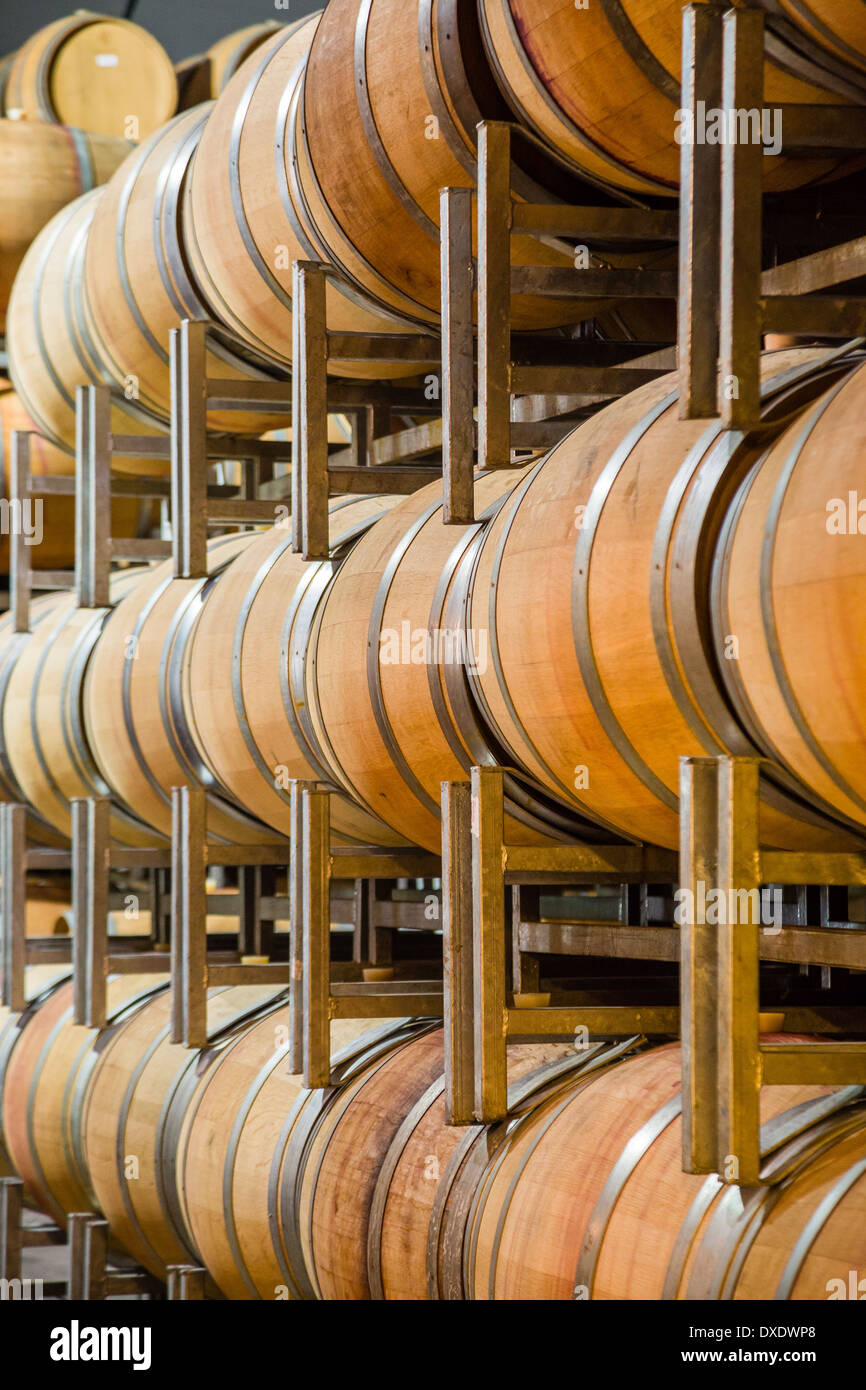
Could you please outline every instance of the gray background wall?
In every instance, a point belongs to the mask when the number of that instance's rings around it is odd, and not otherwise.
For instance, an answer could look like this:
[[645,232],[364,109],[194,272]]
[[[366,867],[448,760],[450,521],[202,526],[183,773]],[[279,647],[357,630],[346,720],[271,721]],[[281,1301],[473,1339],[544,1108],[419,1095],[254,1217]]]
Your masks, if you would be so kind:
[[[273,20],[288,22],[321,8],[322,0],[290,0],[288,9],[277,9],[273,0],[139,0],[132,8],[131,18],[154,34],[175,61],[201,52],[227,33],[247,25]],[[100,13],[123,16],[128,9],[127,0],[92,0],[86,5],[76,0],[0,0],[0,57],[13,51],[39,27],[72,13],[76,8],[90,8]]]

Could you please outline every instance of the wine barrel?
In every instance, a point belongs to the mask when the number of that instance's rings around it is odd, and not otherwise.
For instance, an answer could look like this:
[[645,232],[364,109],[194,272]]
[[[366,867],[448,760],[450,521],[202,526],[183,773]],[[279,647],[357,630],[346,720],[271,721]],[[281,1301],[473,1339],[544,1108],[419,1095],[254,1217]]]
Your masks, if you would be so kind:
[[[34,570],[73,568],[75,553],[75,498],[35,492],[33,496],[33,509],[26,521],[34,542],[28,548],[29,564]],[[6,496],[10,496],[11,477],[12,431],[31,432],[29,467],[32,475],[68,475],[74,472],[74,460],[36,432],[37,428],[8,382],[0,381],[0,468],[5,485]],[[136,536],[143,507],[133,499],[113,498],[111,503],[112,535],[116,537]],[[8,534],[0,531],[0,570],[8,570],[10,549]]]
[[129,147],[127,142],[103,135],[87,134],[83,131],[31,121],[2,119],[0,123],[0,195],[4,214],[0,222],[0,334],[5,330],[6,314],[12,284],[25,252],[45,224],[71,200],[107,180],[127,154]]
[[[487,666],[488,650],[446,617],[448,600],[456,575],[465,569],[478,535],[478,527],[443,527],[441,519],[441,488],[434,483],[401,502],[357,543],[334,577],[306,641],[305,699],[309,718],[326,732],[328,764],[340,785],[414,842],[436,851],[440,846],[439,802],[441,781],[464,778],[473,763],[492,764],[495,754],[462,694],[466,663]],[[511,800],[505,833],[509,843],[547,843],[555,832],[538,805],[518,806]],[[523,469],[480,476],[474,487],[476,515],[496,508],[526,474]]]
[[[286,125],[289,100],[297,92],[318,16],[303,19],[270,38],[243,65],[213,109],[192,164],[184,213],[184,235],[190,264],[212,312],[259,353],[275,362],[289,363],[292,349],[292,260],[318,258],[304,204],[295,189]],[[331,332],[389,332],[411,325],[377,311],[372,302],[340,280],[329,278],[326,287],[327,318]],[[360,375],[397,375],[418,370],[393,364],[340,364],[341,373]]]
[[[864,459],[860,426],[866,367],[862,363],[852,369],[783,433],[747,474],[732,505],[723,539],[716,552],[713,592],[714,645],[728,696],[763,755],[772,759],[847,818],[866,823],[866,768],[862,752],[866,738],[866,720],[860,695],[866,680],[866,656],[860,636],[866,603],[866,505],[862,492]],[[724,659],[733,635],[737,645],[737,660]],[[832,484],[828,475],[828,460],[832,460]]]
[[512,1127],[476,1189],[464,1237],[466,1298],[504,1300],[658,1300],[664,1298],[827,1298],[827,1279],[862,1267],[866,1252],[866,1109],[856,1087],[837,1092],[821,1086],[766,1086],[761,1093],[766,1185],[746,1192],[711,1177],[681,1171],[680,1045],[671,1044],[603,1069],[532,1110]]
[[[97,1211],[90,1187],[82,1149],[81,1125],[83,1096],[96,1057],[90,1048],[97,1031],[73,1024],[73,985],[64,984],[26,1021],[6,1062],[2,1098],[2,1124],[8,1153],[31,1202],[63,1223],[68,1212]],[[115,1022],[124,1012],[133,1009],[165,984],[165,976],[132,974],[107,978],[107,1007],[109,1022]]]
[[[308,1144],[297,1180],[299,1237],[309,1248],[309,1268],[316,1295],[322,1299],[361,1300],[373,1297],[426,1298],[426,1247],[439,1176],[466,1141],[466,1131],[445,1124],[442,1031],[437,1029],[412,1040],[346,1086],[333,1105],[325,1108]],[[513,1088],[530,1074],[580,1062],[571,1045],[552,1043],[509,1046],[509,1083]]]
[[[207,318],[207,309],[189,275],[182,250],[180,222],[180,191],[193,153],[208,118],[209,107],[200,107],[176,117],[130,154],[101,193],[87,233],[83,265],[83,311],[101,374],[118,392],[132,398],[156,423],[168,423],[170,412],[169,332],[184,318]],[[285,420],[285,413],[251,414],[240,411],[209,412],[211,430],[256,434]],[[225,347],[208,352],[205,367],[208,378],[261,379],[263,374],[244,364]]]
[[[483,60],[471,6],[458,20],[455,5],[437,0],[419,10],[398,0],[329,0],[313,37],[305,70],[288,117],[287,135],[298,193],[305,203],[319,257],[329,261],[379,306],[424,324],[437,323],[440,303],[438,218],[441,188],[473,186],[475,179],[475,122],[499,111],[479,110],[475,100],[484,80],[470,81]],[[574,321],[574,305],[526,296],[512,297],[512,323],[515,328],[547,327]],[[572,257],[531,238],[511,238],[512,263],[571,265]]]
[[[71,832],[70,798],[110,794],[93,761],[82,722],[81,703],[85,668],[96,646],[108,609],[77,608],[75,596],[64,592],[16,650],[15,659],[2,690],[2,736],[6,760],[27,801],[54,828],[67,837]],[[117,806],[111,816],[111,834],[124,844],[151,844],[154,838],[136,816]],[[111,578],[111,598],[114,603],[141,581],[142,571],[120,571]]]
[[103,1038],[92,1060],[86,1094],[80,1100],[82,1145],[89,1179],[100,1209],[110,1223],[112,1233],[130,1255],[159,1278],[165,1279],[168,1264],[198,1262],[199,1258],[183,1221],[177,1187],[181,1175],[177,1163],[177,1139],[188,1108],[196,1112],[203,1087],[235,1046],[246,1038],[254,1020],[273,1006],[284,986],[257,985],[213,988],[208,991],[207,1012],[208,1047],[199,1052],[170,1042],[171,996],[164,989]]
[[[226,1298],[277,1300],[309,1296],[306,1266],[297,1239],[293,1220],[284,1221],[284,1210],[293,1211],[291,1200],[281,1201],[281,1184],[292,1187],[296,1174],[291,1158],[303,1146],[323,1111],[321,1095],[303,1090],[301,1077],[290,1072],[286,1063],[289,1032],[289,1009],[283,1008],[253,1026],[209,1068],[186,1130],[179,1162],[187,1223],[200,1255]],[[336,1079],[349,1072],[364,1075],[423,1026],[396,1019],[378,1027],[369,1020],[333,1020],[331,1027],[332,1065]]]
[[[47,224],[24,256],[12,290],[7,319],[7,340],[10,377],[25,408],[40,430],[57,447],[71,455],[75,448],[75,394],[77,385],[102,385],[102,365],[84,319],[82,297],[83,260],[88,228],[102,191],[95,189],[70,203]],[[111,429],[114,434],[166,433],[157,428],[131,397],[111,407]],[[128,459],[112,457],[112,465],[117,471],[153,474],[167,469],[167,463],[153,460]]]
[[[375,523],[376,530],[399,499],[395,497],[347,497],[330,501],[331,548],[340,559],[308,563],[292,552],[290,526],[280,525],[246,543],[225,570],[200,613],[188,645],[188,688],[190,726],[202,759],[222,787],[262,821],[285,834],[288,828],[291,778],[333,780],[326,743],[318,736],[314,709],[309,708],[303,678],[303,658],[327,591],[351,544]],[[331,823],[338,839],[370,844],[405,843],[400,833],[390,833],[377,811],[359,806],[348,794],[335,794],[331,801]],[[99,709],[105,709],[105,694],[98,688]]]
[[[602,0],[576,9],[573,0],[479,0],[485,47],[503,93],[516,116],[557,150],[576,170],[598,183],[640,193],[669,193],[678,187],[680,154],[677,113],[681,108],[681,51],[682,7],[679,0]],[[866,97],[862,63],[863,21],[849,15],[847,31],[859,41],[859,66],[841,66],[819,49],[814,58],[807,42],[804,54],[773,32],[766,45],[764,104],[770,111],[783,103],[813,105],[862,103]],[[850,157],[795,159],[775,154],[764,159],[764,190],[777,191],[846,172],[855,166]]]
[[108,617],[83,678],[82,715],[87,743],[97,768],[120,802],[162,836],[171,834],[171,789],[182,784],[208,787],[208,833],[218,841],[253,843],[279,838],[220,793],[201,761],[191,732],[187,684],[187,643],[201,606],[221,570],[252,543],[255,533],[240,533],[211,539],[208,549],[209,579],[175,579],[170,560],[150,568],[124,591],[124,596]]
[[7,115],[15,111],[46,121],[58,121],[86,131],[135,139],[143,138],[167,120],[175,109],[177,90],[172,63],[162,46],[149,32],[127,20],[81,11],[39,29],[17,52],[9,70],[5,98]]
[[[0,1177],[15,1176],[14,1169],[5,1146],[2,1118],[3,1107],[2,1102],[5,1073],[8,1060],[18,1040],[22,1016],[0,1003]],[[71,968],[68,964],[36,965],[25,966],[24,996],[28,1007],[36,1009],[57,988],[69,977]]]
[[[665,376],[610,405],[572,433],[523,479],[485,532],[473,575],[466,578],[467,624],[492,655],[485,668],[468,669],[469,686],[506,755],[557,795],[614,831],[673,847],[677,844],[679,757],[726,752],[754,755],[755,747],[725,701],[721,677],[706,650],[710,597],[709,566],[733,487],[766,449],[766,431],[732,451],[719,422],[679,420],[676,379]],[[765,781],[760,821],[763,843],[794,848],[860,843],[864,817],[850,813],[846,829],[834,824],[838,806],[778,768]],[[816,349],[765,355],[763,399],[767,425],[805,407],[846,368]],[[801,629],[796,640],[814,672],[816,638]],[[826,668],[827,708],[847,697],[833,684],[835,659]],[[815,629],[825,623],[815,610]]]

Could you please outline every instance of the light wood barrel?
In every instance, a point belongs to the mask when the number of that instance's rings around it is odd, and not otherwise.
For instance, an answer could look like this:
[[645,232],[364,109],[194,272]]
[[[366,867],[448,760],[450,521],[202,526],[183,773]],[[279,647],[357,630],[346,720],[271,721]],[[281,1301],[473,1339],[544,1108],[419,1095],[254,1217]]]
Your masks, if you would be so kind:
[[246,1037],[252,1021],[269,1008],[285,987],[260,985],[211,988],[208,992],[207,1013],[208,1046],[201,1052],[170,1043],[170,994],[160,991],[123,1024],[104,1035],[94,1056],[86,1094],[81,1100],[81,1133],[87,1171],[99,1208],[108,1220],[114,1236],[131,1255],[159,1278],[165,1279],[167,1264],[198,1262],[199,1256],[184,1224],[178,1189],[177,1143],[187,1107],[197,1110],[201,1091],[233,1046]]
[[[21,645],[2,693],[2,725],[5,756],[27,801],[53,827],[67,837],[71,832],[70,798],[110,794],[94,763],[82,722],[81,703],[85,669],[98,640],[108,609],[78,609],[73,594],[64,593]],[[152,836],[136,816],[117,806],[111,817],[112,835],[124,844],[152,843]],[[111,595],[115,603],[141,580],[141,571],[121,571],[112,578]]]
[[[24,1181],[26,1194],[34,1204],[63,1223],[68,1212],[98,1210],[90,1188],[82,1147],[81,1125],[83,1096],[96,1058],[91,1047],[97,1031],[73,1024],[72,984],[65,984],[44,1002],[22,1028],[6,1064],[2,1098],[3,1128],[8,1152],[17,1173]],[[110,1021],[115,1021],[124,1011],[132,1009],[166,984],[164,975],[129,975],[108,977],[107,1009]]]
[[[43,495],[37,492],[33,496],[33,509],[24,518],[34,542],[28,548],[29,564],[35,570],[73,568],[75,547],[75,502],[72,496]],[[10,497],[12,431],[31,432],[29,468],[32,475],[68,475],[74,472],[74,460],[36,432],[37,427],[8,383],[0,380],[0,466],[5,485],[5,495]],[[112,535],[116,537],[137,535],[142,511],[141,504],[132,499],[113,498],[111,503]],[[0,537],[0,569],[9,570],[9,537],[3,533]]]
[[208,831],[220,841],[255,843],[279,838],[222,795],[202,763],[191,734],[187,682],[187,643],[203,600],[222,568],[249,546],[255,536],[242,533],[215,538],[208,544],[209,580],[174,579],[171,561],[150,568],[109,615],[83,680],[82,709],[87,742],[99,771],[120,802],[161,835],[171,835],[171,789],[181,785],[204,785],[212,791],[208,801]]
[[[170,410],[169,333],[185,318],[207,318],[207,310],[186,266],[181,244],[180,207],[182,183],[211,108],[205,106],[186,112],[164,126],[128,156],[98,198],[87,235],[83,269],[83,312],[103,377],[159,423],[168,423]],[[240,411],[209,412],[208,424],[213,430],[258,434],[285,418],[284,414],[251,414]],[[226,348],[211,350],[205,361],[208,378],[261,379],[263,374],[244,364]]]
[[[668,377],[641,388],[600,412],[564,440],[519,484],[486,531],[474,574],[467,581],[470,627],[492,654],[485,670],[469,670],[471,689],[507,755],[544,785],[613,830],[674,847],[677,843],[679,757],[724,753],[754,754],[754,745],[731,713],[705,644],[709,621],[709,567],[733,486],[765,448],[766,434],[748,442],[732,457],[719,422],[679,420],[676,380]],[[809,781],[807,796],[823,813],[805,806],[803,785],[777,766],[763,787],[762,842],[787,847],[853,845],[864,819],[854,816],[849,831],[826,819],[838,812]],[[803,409],[843,368],[821,367],[821,352],[797,350],[763,357],[766,419]],[[801,632],[797,640],[809,652],[811,640]]]
[[[439,815],[440,782],[465,777],[473,763],[491,764],[495,754],[465,698],[465,663],[487,666],[488,652],[448,617],[448,599],[458,573],[465,572],[479,528],[441,525],[441,488],[432,484],[402,501],[354,546],[325,594],[320,621],[311,626],[306,655],[306,698],[309,717],[326,732],[329,766],[346,789],[416,843],[437,851],[441,842]],[[522,810],[511,802],[506,830],[509,843],[547,843],[556,831],[540,807]],[[524,477],[525,469],[480,476],[475,487],[476,515],[495,508]]]
[[[466,1130],[446,1126],[444,1114],[443,1037],[439,1028],[410,1041],[347,1085],[331,1106],[325,1108],[308,1145],[298,1182],[300,1235],[308,1232],[310,1269],[318,1298],[361,1301],[372,1297],[421,1298],[427,1297],[426,1250],[439,1178],[466,1138]],[[512,1045],[509,1049],[509,1083],[513,1086],[532,1073],[576,1057],[570,1044]]]
[[135,139],[146,137],[173,114],[178,95],[172,62],[158,41],[142,27],[123,19],[80,10],[37,31],[18,51],[10,67],[5,98],[7,112],[20,111],[33,118],[73,125],[83,130]]
[[[866,501],[863,494],[864,460],[861,421],[866,369],[861,363],[833,387],[788,428],[745,477],[733,504],[716,557],[713,598],[714,646],[729,698],[761,751],[845,817],[866,824],[866,720],[860,695],[866,680],[866,653],[862,639],[866,594]],[[733,639],[737,645],[737,659],[724,659]]]
[[[375,524],[377,531],[399,499],[392,497],[349,497],[333,499],[330,505],[330,544],[340,559],[308,563],[292,552],[289,521],[257,537],[249,537],[212,589],[202,609],[189,643],[188,674],[190,726],[202,758],[220,785],[262,821],[284,834],[288,831],[291,778],[334,780],[326,743],[318,736],[315,710],[310,710],[304,680],[304,658],[329,586],[352,542]],[[355,802],[350,793],[331,797],[331,819],[338,838],[363,843],[406,843],[401,834],[389,831],[380,814]]]
[[[290,362],[292,349],[292,260],[320,258],[312,239],[315,234],[295,184],[287,122],[291,103],[299,91],[306,57],[319,18],[313,15],[272,36],[244,63],[213,108],[192,165],[184,212],[184,236],[192,270],[213,312],[258,352],[277,363]],[[412,325],[381,313],[361,291],[329,278],[326,288],[328,326],[334,332],[393,332]],[[340,373],[360,375],[400,375],[418,368],[381,363],[365,368],[363,364],[340,363]]]
[[[78,385],[103,385],[98,349],[84,319],[82,293],[83,265],[87,232],[102,191],[94,190],[71,202],[46,225],[25,255],[13,287],[7,319],[7,337],[10,375],[21,401],[39,429],[52,443],[72,456],[75,448],[75,395]],[[111,409],[111,427],[114,434],[145,434],[162,433],[130,397]],[[165,462],[112,457],[112,465],[117,471],[154,473],[168,470]]]
[[[2,1102],[4,1081],[8,1060],[19,1038],[22,1016],[0,1003],[0,1177],[14,1176],[14,1169],[5,1146],[3,1131],[3,1107]],[[57,965],[25,966],[25,997],[28,1007],[36,1008],[69,977],[71,967],[67,964]]]
[[[487,75],[472,80],[484,58],[470,6],[459,19],[456,6],[437,0],[419,9],[400,0],[330,0],[317,26],[295,107],[288,114],[297,189],[305,201],[321,255],[382,306],[423,323],[437,323],[440,303],[438,218],[440,189],[475,183],[475,123],[499,110],[484,109]],[[514,327],[541,327],[574,321],[574,306],[516,295],[511,302]],[[572,258],[529,238],[511,239],[512,263],[572,265]]]
[[766,1186],[745,1192],[716,1178],[681,1171],[680,1048],[672,1044],[599,1071],[536,1108],[512,1128],[477,1187],[464,1236],[466,1298],[508,1300],[658,1300],[664,1298],[827,1298],[826,1279],[861,1267],[866,1251],[866,1110],[855,1087],[842,1092],[815,1086],[764,1087],[761,1096]]
[[[323,1096],[303,1089],[301,1077],[290,1072],[287,1065],[289,1011],[284,1007],[251,1028],[210,1067],[186,1132],[180,1160],[186,1217],[199,1254],[222,1291],[228,1298],[276,1300],[308,1296],[308,1277],[292,1221],[284,1224],[283,1209],[293,1205],[281,1199],[281,1181],[291,1187],[297,1175],[291,1157],[299,1151],[323,1110]],[[378,1026],[369,1020],[333,1020],[331,1027],[332,1066],[337,1077],[353,1068],[363,1072],[400,1044],[407,1035],[399,1020]]]
[[[679,184],[680,148],[675,139],[680,108],[682,7],[679,0],[600,0],[576,9],[573,0],[480,0],[479,8],[488,55],[503,92],[515,114],[575,167],[594,181],[641,193],[674,191]],[[766,45],[764,104],[769,110],[785,103],[810,105],[863,103],[865,90],[862,65],[863,21],[849,17],[851,35],[856,26],[860,41],[859,68],[830,60],[828,51],[803,44],[805,54],[773,32]],[[764,160],[764,187],[768,192],[797,186],[853,168],[850,158],[793,159],[777,154]],[[829,0],[823,9],[838,8]],[[803,10],[798,0],[790,9]]]
[[27,249],[45,224],[71,200],[107,180],[127,154],[129,147],[126,141],[35,121],[2,119],[0,125],[0,195],[4,214],[0,222],[0,332],[4,332],[8,302],[13,280]]
[[[9,681],[18,659],[30,639],[30,633],[42,623],[51,621],[51,617],[61,599],[60,593],[50,593],[36,596],[30,604],[30,632],[24,633],[15,632],[11,611],[0,616],[0,716]],[[3,800],[18,804],[27,804],[26,796],[18,782],[10,760],[4,738],[0,735],[0,796]],[[67,839],[37,813],[32,806],[27,806],[27,835],[36,843],[64,847]]]

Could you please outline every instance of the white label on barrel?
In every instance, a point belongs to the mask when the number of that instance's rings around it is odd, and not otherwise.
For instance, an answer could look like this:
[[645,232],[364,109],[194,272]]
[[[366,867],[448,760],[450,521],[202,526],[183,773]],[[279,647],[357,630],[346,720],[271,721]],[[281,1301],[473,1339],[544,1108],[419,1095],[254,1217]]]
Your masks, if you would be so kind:
[[97,66],[104,67],[113,67],[118,65],[119,59],[116,54],[109,54],[99,54],[95,55],[95,62]]

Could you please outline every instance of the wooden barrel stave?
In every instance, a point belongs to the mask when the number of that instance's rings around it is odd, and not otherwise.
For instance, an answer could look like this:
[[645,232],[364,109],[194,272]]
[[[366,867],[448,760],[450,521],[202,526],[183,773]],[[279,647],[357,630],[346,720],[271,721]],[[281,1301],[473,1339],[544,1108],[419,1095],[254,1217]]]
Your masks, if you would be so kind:
[[276,33],[285,27],[277,21],[273,20],[244,27],[227,35],[212,45],[207,51],[210,67],[211,85],[210,94],[214,99],[223,91],[233,76],[251,54]]

